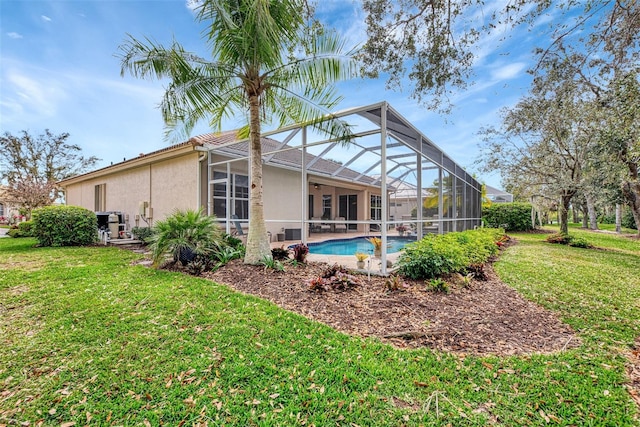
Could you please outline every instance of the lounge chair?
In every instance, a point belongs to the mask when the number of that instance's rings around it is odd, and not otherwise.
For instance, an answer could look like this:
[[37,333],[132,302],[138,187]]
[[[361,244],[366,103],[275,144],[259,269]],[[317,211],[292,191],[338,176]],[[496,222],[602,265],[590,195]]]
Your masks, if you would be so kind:
[[[345,222],[341,222],[343,223],[335,223],[334,226],[334,232],[339,232],[344,231],[346,234],[347,230],[347,226]],[[337,221],[345,221],[345,218],[343,217],[338,217],[334,219]]]
[[321,232],[331,232],[331,226],[330,224],[322,223],[319,225],[320,231]]

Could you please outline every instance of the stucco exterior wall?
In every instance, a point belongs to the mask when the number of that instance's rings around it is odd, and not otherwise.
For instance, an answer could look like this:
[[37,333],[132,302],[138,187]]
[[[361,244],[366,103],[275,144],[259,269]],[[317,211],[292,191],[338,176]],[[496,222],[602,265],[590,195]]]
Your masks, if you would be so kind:
[[95,186],[105,184],[105,211],[118,211],[128,215],[128,227],[147,225],[142,219],[136,221],[140,202],[146,201],[152,209],[152,215],[151,224],[155,221],[163,219],[177,209],[197,209],[199,200],[198,171],[198,152],[192,152],[184,155],[110,173],[67,185],[66,190],[66,204],[79,206],[95,211]]
[[199,168],[198,159],[198,153],[194,153],[189,155],[178,158],[167,160],[151,165],[151,188],[150,205],[153,209],[153,216],[154,221],[166,218],[169,215],[176,209],[184,210],[187,209],[199,209],[198,188],[198,172]]
[[[291,228],[302,229],[302,199],[301,176],[300,172],[270,167],[264,167],[263,172],[263,192],[264,210],[267,230],[275,237],[277,233],[281,233],[283,228],[287,229]],[[277,219],[279,222],[272,222]]]

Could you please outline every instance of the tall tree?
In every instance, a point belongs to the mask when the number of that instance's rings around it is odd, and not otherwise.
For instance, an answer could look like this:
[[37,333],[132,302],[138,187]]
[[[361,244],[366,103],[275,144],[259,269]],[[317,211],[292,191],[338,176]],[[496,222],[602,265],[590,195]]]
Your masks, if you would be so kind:
[[279,125],[294,123],[304,123],[347,141],[351,134],[347,124],[330,116],[329,112],[340,100],[334,89],[333,83],[353,76],[355,69],[351,51],[347,51],[339,38],[330,32],[311,31],[305,23],[304,0],[204,0],[197,9],[197,20],[207,23],[208,30],[205,34],[213,59],[208,60],[186,50],[176,42],[167,48],[147,40],[142,42],[130,36],[120,48],[122,71],[141,78],[169,78],[170,82],[160,105],[164,120],[171,131],[180,127],[187,134],[197,122],[206,119],[215,130],[221,130],[223,119],[238,114],[243,115],[249,124],[238,133],[240,137],[250,137],[250,200],[249,227],[245,263],[256,264],[271,256],[264,218],[263,204],[261,126],[272,119]]
[[566,75],[567,67],[560,64],[555,70],[536,80],[530,95],[522,100],[511,110],[504,112],[503,125],[500,130],[489,129],[484,132],[486,144],[480,159],[485,170],[500,170],[504,181],[514,181],[527,188],[525,196],[542,195],[559,199],[559,216],[562,232],[568,233],[568,214],[573,197],[580,191],[585,189],[585,170],[595,152],[595,146],[599,130],[597,116],[591,107],[594,103],[585,96],[585,89]]
[[70,134],[66,133],[55,135],[46,129],[44,133],[35,138],[26,131],[22,131],[20,135],[16,136],[6,131],[0,138],[0,178],[7,186],[7,191],[19,204],[30,212],[34,208],[50,204],[60,195],[55,182],[86,171],[95,165],[99,159],[93,156],[87,158],[81,154],[82,150],[79,145],[67,142]]
[[600,110],[602,133],[599,149],[610,154],[609,160],[623,166],[627,172],[621,175],[618,183],[632,210],[636,224],[640,226],[640,138],[638,130],[640,121],[639,103],[640,99],[640,2],[618,0],[611,2],[595,3],[593,8],[598,9],[611,5],[595,25],[591,28],[580,27],[587,35],[566,42],[560,38],[551,48],[539,51],[540,57],[537,73],[550,73],[557,69],[558,64],[569,64],[570,78],[590,91],[594,106]]
[[490,39],[497,40],[508,36],[508,29],[519,24],[532,25],[540,15],[551,9],[555,18],[553,25],[549,25],[548,42],[543,47],[545,52],[555,52],[562,42],[575,36],[579,38],[582,44],[590,40],[591,35],[608,37],[612,44],[621,44],[625,35],[632,39],[636,37],[637,28],[627,20],[621,25],[621,20],[615,19],[638,7],[637,3],[620,0],[587,0],[583,1],[567,0],[513,0],[505,2],[487,2],[483,0],[363,0],[363,8],[366,14],[367,41],[362,50],[363,70],[366,75],[377,77],[383,72],[388,76],[387,83],[390,88],[400,87],[404,77],[408,77],[408,81],[413,97],[429,107],[446,110],[451,106],[447,96],[455,89],[465,89],[472,74],[478,46]]
[[619,175],[619,184],[623,195],[630,207],[638,230],[638,236],[640,236],[640,84],[637,74],[628,74],[615,80],[609,92],[610,96],[607,103],[608,112],[606,126],[602,134],[603,149],[610,155],[610,159],[624,166],[624,171]]

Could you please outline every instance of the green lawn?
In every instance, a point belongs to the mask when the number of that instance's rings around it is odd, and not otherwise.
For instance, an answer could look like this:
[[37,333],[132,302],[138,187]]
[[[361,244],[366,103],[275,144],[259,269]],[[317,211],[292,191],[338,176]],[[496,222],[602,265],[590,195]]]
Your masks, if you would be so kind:
[[352,338],[259,299],[237,293],[203,279],[130,265],[138,255],[114,248],[33,248],[34,239],[0,239],[0,424],[120,426],[155,425],[322,426],[472,426],[495,425],[638,426],[637,410],[626,392],[623,353],[631,347],[640,330],[640,243],[615,236],[586,234],[591,243],[608,250],[588,250],[545,244],[543,235],[515,235],[520,244],[509,248],[495,267],[502,278],[527,297],[552,310],[579,332],[583,346],[555,355],[518,357],[463,357],[425,350],[401,351],[375,341]]

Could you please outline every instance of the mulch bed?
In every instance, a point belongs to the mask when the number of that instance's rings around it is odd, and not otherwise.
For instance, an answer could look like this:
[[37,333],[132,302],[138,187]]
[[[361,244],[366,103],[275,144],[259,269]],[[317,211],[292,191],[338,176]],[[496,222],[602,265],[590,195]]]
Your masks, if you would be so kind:
[[345,291],[310,291],[306,281],[322,274],[328,265],[320,263],[311,263],[295,267],[290,266],[283,272],[243,264],[241,260],[235,260],[213,273],[205,273],[204,277],[227,285],[233,289],[269,300],[283,308],[321,322],[347,334],[363,337],[374,337],[400,348],[427,347],[438,350],[463,354],[486,355],[518,355],[534,353],[549,353],[578,346],[581,342],[572,329],[558,319],[556,315],[523,298],[514,290],[502,283],[488,264],[485,268],[488,277],[486,281],[473,281],[469,287],[456,286],[450,294],[429,290],[423,281],[404,281],[407,286],[403,291],[385,291],[385,278],[376,276],[358,276],[363,284]]

